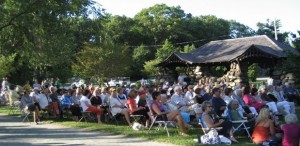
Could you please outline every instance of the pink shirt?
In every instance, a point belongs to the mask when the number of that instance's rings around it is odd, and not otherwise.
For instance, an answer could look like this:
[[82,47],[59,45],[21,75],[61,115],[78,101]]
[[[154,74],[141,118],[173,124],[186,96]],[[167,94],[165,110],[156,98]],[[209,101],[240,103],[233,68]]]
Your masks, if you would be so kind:
[[282,126],[282,131],[283,129],[284,134],[282,142],[282,146],[297,146],[299,145],[300,131],[300,124],[287,124]]

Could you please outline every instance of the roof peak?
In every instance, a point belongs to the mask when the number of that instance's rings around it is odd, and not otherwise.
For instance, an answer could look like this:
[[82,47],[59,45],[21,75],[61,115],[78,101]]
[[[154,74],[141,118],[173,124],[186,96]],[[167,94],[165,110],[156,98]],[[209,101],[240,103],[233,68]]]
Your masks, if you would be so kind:
[[263,37],[268,39],[272,39],[266,35],[257,35],[248,37],[234,38],[221,40],[209,41],[211,42],[226,41],[235,41],[245,39],[259,38]]

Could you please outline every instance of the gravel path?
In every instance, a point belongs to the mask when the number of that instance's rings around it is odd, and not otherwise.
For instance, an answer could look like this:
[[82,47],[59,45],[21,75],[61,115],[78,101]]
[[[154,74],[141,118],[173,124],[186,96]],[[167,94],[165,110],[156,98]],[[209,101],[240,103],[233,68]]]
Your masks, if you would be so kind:
[[49,145],[85,145],[118,146],[175,146],[171,144],[155,142],[147,140],[136,138],[130,138],[120,135],[113,135],[105,133],[100,132],[96,132],[80,129],[71,128],[62,126],[56,124],[44,123],[45,124],[36,125],[32,122],[33,123],[22,123],[22,118],[18,117],[4,115],[0,115],[0,145],[7,146],[29,146],[36,145],[40,146]]

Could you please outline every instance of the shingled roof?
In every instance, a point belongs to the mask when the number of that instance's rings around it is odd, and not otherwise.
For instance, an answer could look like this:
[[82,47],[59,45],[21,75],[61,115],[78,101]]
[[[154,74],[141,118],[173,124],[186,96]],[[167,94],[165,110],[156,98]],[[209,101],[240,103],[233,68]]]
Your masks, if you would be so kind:
[[[174,53],[170,55],[167,59],[159,64],[160,65],[167,64],[171,62],[178,62],[186,64],[193,64],[212,63],[216,63],[229,62],[234,60],[240,57],[246,53],[250,49],[255,49],[258,51],[275,58],[285,58],[288,51],[294,50],[290,46],[279,42],[265,35],[258,36],[248,37],[242,38],[232,39],[212,41],[189,53]],[[175,59],[177,61],[171,61]]]

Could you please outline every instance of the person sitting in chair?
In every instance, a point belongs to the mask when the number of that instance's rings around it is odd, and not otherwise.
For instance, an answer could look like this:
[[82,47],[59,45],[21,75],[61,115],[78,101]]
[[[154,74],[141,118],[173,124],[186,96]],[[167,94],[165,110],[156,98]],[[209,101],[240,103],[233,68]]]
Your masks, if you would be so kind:
[[153,112],[153,114],[163,117],[163,115],[166,115],[166,120],[165,118],[161,118],[164,120],[171,121],[176,121],[178,122],[179,132],[180,130],[179,134],[182,136],[187,136],[189,135],[185,133],[184,128],[184,127],[188,127],[188,126],[184,121],[181,116],[179,110],[171,111],[167,111],[169,112],[164,111],[162,103],[159,101],[161,100],[160,93],[156,91],[152,93],[152,95],[153,101],[151,105],[151,109]]
[[226,137],[230,137],[229,139],[233,142],[239,142],[234,138],[232,128],[232,123],[226,120],[222,119],[218,119],[214,116],[214,112],[212,104],[208,101],[204,101],[206,102],[203,102],[202,107],[203,112],[201,118],[200,118],[202,125],[203,123],[203,128],[214,128],[221,127],[223,128],[219,131],[217,132],[221,135],[223,135]]
[[40,122],[39,118],[39,114],[38,109],[35,105],[34,102],[30,96],[29,97],[30,91],[27,91],[25,90],[23,95],[21,99],[21,108],[24,113],[34,112],[33,113],[33,119],[36,124],[38,124],[39,120]]

